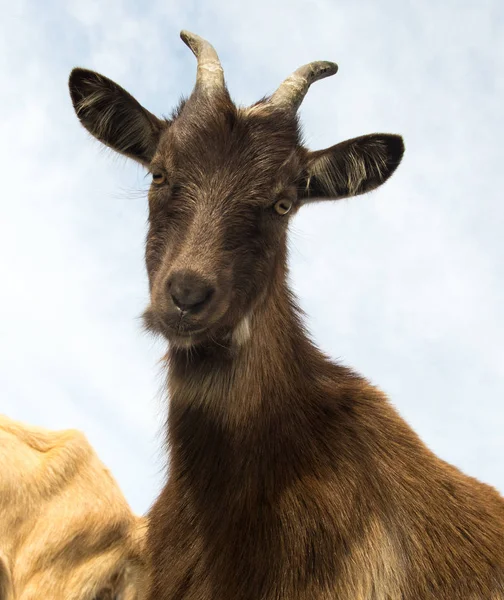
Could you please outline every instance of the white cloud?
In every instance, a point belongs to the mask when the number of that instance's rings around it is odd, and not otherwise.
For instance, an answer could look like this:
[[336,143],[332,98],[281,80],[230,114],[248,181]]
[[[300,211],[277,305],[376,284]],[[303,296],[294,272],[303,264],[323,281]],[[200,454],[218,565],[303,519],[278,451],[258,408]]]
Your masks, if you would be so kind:
[[401,132],[408,146],[403,164],[388,184],[368,197],[308,207],[296,218],[292,239],[292,277],[316,338],[326,351],[362,372],[389,393],[394,404],[435,451],[468,472],[504,490],[502,462],[504,414],[503,344],[503,178],[499,142],[504,132],[501,108],[504,100],[504,16],[498,0],[463,6],[454,0],[438,3],[298,1],[240,3],[152,2],[147,5],[120,0],[37,4],[32,0],[12,6],[3,1],[0,41],[2,160],[3,170],[0,277],[2,281],[0,339],[0,412],[49,427],[71,426],[83,428],[119,481],[136,511],[144,511],[158,492],[162,465],[161,432],[164,409],[159,364],[163,346],[142,334],[138,318],[148,298],[142,257],[147,204],[135,191],[145,186],[140,168],[100,151],[80,127],[72,111],[65,82],[75,64],[95,69],[118,81],[153,112],[168,113],[181,94],[191,91],[196,63],[177,35],[185,27],[209,38],[221,54],[232,96],[241,103],[249,103],[272,91],[296,66],[314,59],[333,59],[341,65],[337,76],[314,85],[301,108],[309,146],[323,147],[362,133],[377,131]]

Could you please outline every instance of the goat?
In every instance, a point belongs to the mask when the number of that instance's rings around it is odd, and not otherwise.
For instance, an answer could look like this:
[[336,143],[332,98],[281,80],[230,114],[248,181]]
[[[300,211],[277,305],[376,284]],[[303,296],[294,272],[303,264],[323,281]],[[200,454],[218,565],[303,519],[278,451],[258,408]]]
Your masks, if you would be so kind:
[[146,588],[145,534],[147,525],[144,519],[133,515],[115,480],[101,462],[83,434],[77,430],[54,431],[28,426],[0,415],[0,463],[3,467],[0,482],[0,600],[142,600],[141,590]]
[[364,135],[312,153],[303,146],[296,111],[312,83],[337,72],[334,62],[314,62],[299,68],[270,96],[245,109],[232,103],[216,50],[199,36],[183,31],[181,37],[198,59],[197,76],[194,92],[166,120],[156,118],[115,82],[95,72],[75,67],[68,84],[75,112],[85,128],[102,143],[144,165],[151,173],[146,261],[151,302],[144,315],[147,328],[169,340],[167,357],[169,476],[149,514],[148,547],[151,564],[150,600],[504,600],[504,500],[493,488],[465,475],[433,454],[391,406],[384,394],[358,374],[328,359],[307,337],[296,302],[287,284],[287,232],[290,219],[305,203],[359,195],[379,187],[394,173],[404,154],[403,138],[394,134]]

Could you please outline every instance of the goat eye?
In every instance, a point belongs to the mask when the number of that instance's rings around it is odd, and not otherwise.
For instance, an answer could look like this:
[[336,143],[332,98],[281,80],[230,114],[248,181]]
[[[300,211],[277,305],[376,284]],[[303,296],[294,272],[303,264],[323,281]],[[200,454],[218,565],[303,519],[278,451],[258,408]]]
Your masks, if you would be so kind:
[[161,185],[165,183],[166,181],[166,177],[164,173],[160,172],[154,172],[152,176],[152,181],[157,185]]
[[292,201],[291,201],[284,199],[280,199],[282,200],[278,200],[274,205],[274,208],[278,215],[284,215],[288,213],[291,209],[293,204]]

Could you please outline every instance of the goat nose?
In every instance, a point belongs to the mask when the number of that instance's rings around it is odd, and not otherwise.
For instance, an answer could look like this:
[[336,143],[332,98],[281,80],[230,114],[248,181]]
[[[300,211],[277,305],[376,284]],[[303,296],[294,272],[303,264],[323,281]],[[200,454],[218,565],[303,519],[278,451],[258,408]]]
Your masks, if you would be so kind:
[[167,290],[176,306],[181,310],[195,312],[205,306],[214,294],[215,289],[210,283],[197,274],[190,271],[180,271],[171,275],[167,282]]

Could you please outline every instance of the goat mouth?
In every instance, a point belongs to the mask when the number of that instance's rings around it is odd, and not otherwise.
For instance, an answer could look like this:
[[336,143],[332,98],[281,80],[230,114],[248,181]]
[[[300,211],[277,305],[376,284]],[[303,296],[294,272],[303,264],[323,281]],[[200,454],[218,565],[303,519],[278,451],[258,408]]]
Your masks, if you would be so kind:
[[184,322],[183,315],[174,322],[168,322],[160,316],[160,328],[162,333],[170,343],[178,346],[187,347],[194,345],[204,338],[209,329],[207,326],[202,326],[202,324],[194,325]]
[[223,332],[226,333],[227,329],[222,320],[223,316],[227,312],[223,310],[221,314],[214,314],[212,319],[194,319],[189,315],[183,313],[177,314],[172,311],[166,313],[157,309],[152,305],[143,313],[143,320],[145,328],[153,333],[163,336],[171,345],[186,348],[200,344],[213,339],[223,337]]

